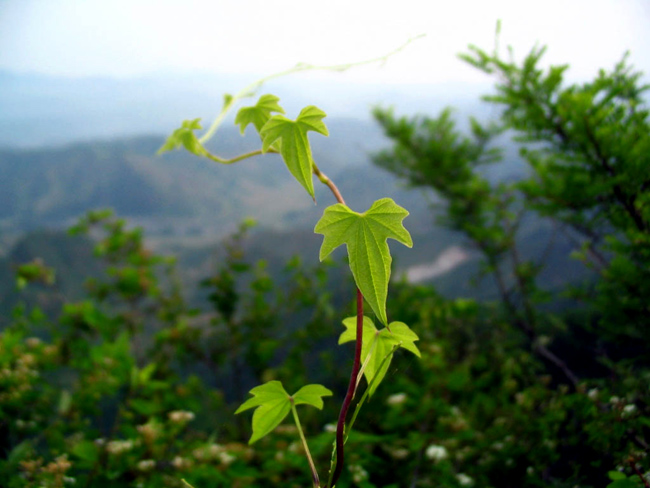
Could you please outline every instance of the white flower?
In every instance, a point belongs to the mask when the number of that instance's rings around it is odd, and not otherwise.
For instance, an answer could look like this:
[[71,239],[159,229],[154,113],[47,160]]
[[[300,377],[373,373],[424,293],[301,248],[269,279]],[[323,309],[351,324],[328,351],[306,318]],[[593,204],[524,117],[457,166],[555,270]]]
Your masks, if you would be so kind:
[[228,466],[233,463],[236,459],[236,457],[224,451],[220,453],[218,457],[219,457],[220,462],[226,466]]
[[225,452],[225,447],[216,443],[212,443],[208,448],[210,455],[214,457],[218,456],[224,452]]
[[617,404],[621,401],[619,397],[617,396],[611,396],[609,400],[609,403],[613,404]]
[[409,452],[408,450],[403,448],[398,448],[400,449],[396,449],[389,451],[389,452],[392,457],[396,459],[404,459],[408,457],[409,456]]
[[353,465],[349,465],[349,470],[352,475],[353,480],[355,484],[359,484],[368,479],[368,473],[360,465],[356,465],[352,464]]
[[549,439],[544,439],[543,444],[546,448],[550,449],[554,449],[556,448],[556,444],[553,440]]
[[169,412],[168,417],[172,423],[185,423],[193,420],[195,416],[193,412],[180,410],[176,411]]
[[154,468],[155,466],[155,461],[151,459],[145,459],[147,460],[142,460],[138,462],[137,467],[140,471],[148,471]]
[[448,457],[448,453],[445,447],[431,444],[433,445],[428,446],[425,452],[426,457],[435,461],[438,462],[447,458]]
[[137,430],[147,442],[152,442],[156,438],[158,433],[155,424],[151,423],[146,424],[138,425]]
[[629,416],[636,412],[637,408],[635,404],[627,404],[629,405],[625,405],[623,409],[623,416]]
[[386,401],[387,405],[392,406],[397,406],[403,404],[407,399],[407,395],[404,393],[398,393],[389,396]]
[[30,337],[25,340],[28,347],[33,348],[35,348],[42,344],[42,342],[40,338],[36,337]]
[[335,433],[337,429],[337,428],[336,424],[330,423],[329,423],[324,426],[324,431],[330,433]]
[[108,452],[112,454],[117,455],[130,450],[134,447],[133,440],[114,440],[116,441],[111,441],[107,443],[106,448]]
[[472,486],[474,482],[472,478],[467,475],[463,473],[460,473],[456,475],[456,477],[458,481],[461,486]]
[[177,469],[182,470],[180,469],[185,469],[191,466],[192,465],[192,461],[188,459],[186,459],[180,456],[176,456],[172,461],[172,465]]
[[518,405],[523,405],[526,401],[527,398],[524,392],[519,392],[515,394],[515,400]]
[[597,388],[593,388],[588,391],[587,395],[591,400],[595,400],[597,397],[599,392]]

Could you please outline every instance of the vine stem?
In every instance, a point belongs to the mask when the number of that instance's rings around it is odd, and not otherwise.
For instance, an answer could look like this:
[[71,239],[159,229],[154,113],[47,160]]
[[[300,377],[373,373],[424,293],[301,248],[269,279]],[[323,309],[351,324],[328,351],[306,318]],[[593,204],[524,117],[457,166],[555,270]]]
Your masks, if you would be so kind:
[[[361,354],[363,339],[363,295],[357,287],[357,319],[355,355],[348,388],[345,398],[342,405],[337,424],[336,437],[334,451],[336,455],[334,462],[334,471],[330,473],[327,488],[333,488],[340,477],[344,463],[344,445],[346,440],[345,421],[357,388],[361,360]],[[313,162],[312,170],[319,180],[328,187],[338,202],[345,205],[345,202],[340,192],[334,182],[321,172],[317,165]]]
[[[362,379],[367,366],[369,363],[375,350],[378,340],[378,334],[375,334],[375,336],[365,358],[363,363],[362,363],[359,371],[357,377],[355,389],[356,387],[357,389]],[[376,370],[379,371],[380,369]]]
[[[230,159],[225,159],[218,156],[212,154],[206,151],[205,156],[209,159],[220,164],[224,164],[228,165],[259,155],[266,154],[260,149],[258,150],[252,151]],[[278,151],[272,148],[265,152],[268,153],[277,153]]]
[[301,439],[305,452],[312,474],[312,479],[314,488],[320,488],[320,481],[319,476],[309,449],[306,439],[304,435],[294,402],[293,397],[290,400],[291,405],[291,409],[295,423],[297,427],[299,435]]
[[[347,392],[341,408],[337,425],[335,448],[336,458],[334,464],[334,471],[330,475],[327,486],[329,488],[334,487],[341,474],[344,462],[344,445],[347,438],[345,430],[345,421],[360,380],[360,362],[363,339],[363,295],[357,287],[357,323],[355,355]],[[315,488],[320,488],[320,480],[301,427],[295,407],[292,400],[291,408],[312,474],[312,480]],[[315,163],[312,163],[312,172],[320,181],[328,187],[338,202],[346,206],[345,201],[335,183],[322,172]],[[222,164],[230,164],[262,154],[262,150],[256,150],[228,160],[207,153],[207,157],[215,162]],[[209,138],[219,125],[220,121],[219,117],[209,132],[201,138],[201,142]],[[223,107],[225,112],[232,103],[232,99],[227,107]],[[278,152],[272,149],[267,152]]]
[[345,205],[345,202],[340,192],[337,187],[332,180],[328,178],[325,174],[321,172],[317,165],[313,162],[312,169],[313,173],[318,177],[319,181],[324,184],[328,186],[328,187],[335,197],[339,203]]
[[357,325],[356,344],[354,361],[349,384],[346,396],[342,405],[337,425],[336,438],[336,461],[334,471],[328,484],[328,488],[334,487],[340,476],[344,462],[344,448],[345,420],[356,391],[357,383],[357,378],[360,367],[360,361],[362,345],[363,323],[363,296],[358,288],[357,291]]
[[314,65],[305,63],[300,63],[292,68],[276,73],[256,81],[252,83],[234,95],[225,100],[224,106],[207,131],[199,140],[200,144],[205,144],[215,133],[226,117],[229,110],[240,100],[252,96],[267,82],[273,79],[304,71],[322,70],[329,71],[345,71],[354,67],[377,63],[385,63],[391,57],[405,49],[409,44],[418,39],[424,37],[424,33],[409,39],[403,44],[388,54],[359,62],[344,64],[325,66]]

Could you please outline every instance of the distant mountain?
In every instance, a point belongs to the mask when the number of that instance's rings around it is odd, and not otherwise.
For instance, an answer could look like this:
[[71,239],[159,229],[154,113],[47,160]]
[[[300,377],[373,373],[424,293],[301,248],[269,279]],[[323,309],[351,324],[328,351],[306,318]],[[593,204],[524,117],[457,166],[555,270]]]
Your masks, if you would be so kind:
[[[200,117],[207,123],[215,117],[222,105],[222,98],[225,93],[235,93],[260,77],[253,75],[199,73],[182,75],[156,74],[130,79],[96,78],[69,78],[0,71],[0,148],[35,148],[101,139],[124,138],[154,133],[168,133],[180,125],[182,120]],[[282,105],[291,117],[295,117],[301,108],[307,105],[317,105],[333,118],[352,118],[369,121],[371,105],[396,105],[404,113],[418,112],[435,113],[448,104],[458,107],[462,113],[480,114],[490,110],[478,103],[478,96],[486,91],[488,86],[428,85],[397,86],[347,83],[344,75],[333,76],[330,82],[316,81],[299,76],[288,77],[274,80],[263,87],[259,94],[270,92],[280,96]]]
[[[161,252],[180,256],[183,274],[190,290],[212,269],[220,240],[235,229],[244,217],[251,216],[260,222],[246,246],[251,259],[266,259],[275,274],[294,253],[301,253],[308,264],[316,264],[320,237],[313,233],[313,228],[326,206],[335,202],[325,185],[316,185],[317,206],[295,181],[277,155],[259,157],[233,165],[221,166],[183,151],[175,151],[159,156],[155,154],[164,140],[164,135],[75,144],[45,149],[0,150],[0,246],[0,277],[3,283],[4,309],[16,297],[11,276],[16,266],[37,257],[58,268],[67,281],[61,284],[62,293],[79,296],[85,269],[93,269],[90,247],[81,248],[61,232],[88,210],[109,207],[131,224],[144,226],[149,243]],[[367,209],[376,198],[390,196],[412,213],[405,223],[415,237],[415,250],[396,249],[396,264],[405,267],[436,255],[450,242],[457,242],[457,238],[442,238],[449,232],[436,230],[428,203],[420,190],[410,190],[399,184],[394,176],[371,165],[368,154],[387,144],[377,126],[372,123],[349,119],[326,119],[331,136],[310,135],[315,158],[322,170],[336,181],[351,208],[361,211]],[[215,152],[229,156],[259,147],[259,140],[252,131],[242,138],[235,127],[227,127],[218,135],[210,146]]]
[[[273,227],[289,227],[304,223],[306,218],[298,209],[315,210],[309,196],[296,184],[277,154],[258,157],[230,166],[222,166],[194,156],[184,151],[174,151],[157,157],[156,152],[164,141],[164,135],[112,141],[74,144],[49,149],[13,150],[0,150],[0,230],[15,232],[42,227],[62,227],[68,225],[81,214],[93,208],[111,207],[119,214],[145,226],[152,235],[183,235],[189,233],[196,235],[222,236],[229,232],[246,216],[256,216],[263,224]],[[317,135],[311,137],[315,157],[323,169],[332,177],[356,171],[369,165],[367,152],[386,143],[378,128],[368,122],[339,119],[328,120],[331,137],[327,138]],[[242,138],[234,127],[227,127],[218,134],[211,146],[216,153],[229,157],[259,147],[259,139],[252,131]],[[324,188],[319,188],[318,198],[325,201],[328,196]],[[384,183],[394,187],[394,180],[386,174]]]
[[[62,301],[81,298],[83,278],[101,272],[102,266],[93,257],[89,240],[68,237],[62,231],[88,210],[109,207],[131,224],[143,226],[148,243],[161,253],[178,255],[181,275],[193,305],[205,305],[204,295],[196,285],[213,271],[219,257],[220,241],[237,227],[242,218],[251,216],[260,222],[244,246],[250,260],[264,259],[276,278],[290,257],[299,253],[306,265],[316,265],[321,238],[312,231],[324,208],[335,201],[325,186],[316,184],[317,206],[293,179],[277,154],[259,157],[229,166],[218,165],[181,151],[155,156],[165,138],[183,119],[215,116],[223,93],[236,91],[252,81],[238,77],[203,75],[189,77],[155,76],[132,80],[56,78],[0,72],[0,314],[5,316],[18,299],[12,276],[16,266],[39,256],[59,271],[54,298],[38,287],[28,289],[27,301],[53,310]],[[408,189],[392,175],[371,165],[369,155],[390,144],[368,114],[371,104],[395,105],[400,114],[424,113],[433,116],[446,105],[459,107],[456,113],[463,128],[462,118],[469,113],[485,120],[497,112],[476,102],[478,93],[490,91],[474,86],[411,86],[408,92],[380,85],[310,84],[307,90],[297,77],[271,84],[263,91],[278,94],[292,118],[305,104],[315,104],[326,110],[330,138],[309,134],[318,166],[337,183],[351,209],[365,211],[377,198],[390,197],[411,212],[405,223],[414,238],[412,250],[393,242],[394,278],[434,284],[442,295],[497,298],[490,276],[472,284],[479,271],[479,256],[459,234],[436,226],[430,203],[437,201],[431,191]],[[548,264],[541,277],[547,290],[560,289],[567,281],[589,277],[583,265],[568,257],[574,245],[555,231],[550,223],[533,216],[521,225],[520,244],[522,260],[546,254]],[[250,130],[242,138],[230,118],[208,147],[216,153],[228,157],[260,147],[259,138]],[[494,182],[520,178],[526,171],[515,149],[504,134],[505,162],[482,169],[487,178]]]
[[[325,207],[335,201],[325,186],[316,184],[317,206],[295,181],[277,155],[258,157],[228,166],[215,164],[180,150],[155,156],[166,136],[156,135],[61,145],[47,148],[9,149],[0,150],[0,260],[0,274],[4,283],[12,283],[10,270],[17,264],[46,252],[34,242],[57,242],[46,249],[61,249],[52,255],[74,283],[79,283],[86,265],[76,268],[88,253],[70,251],[57,234],[23,234],[45,228],[61,231],[88,210],[109,207],[131,224],[143,226],[149,243],[159,251],[179,255],[186,283],[193,286],[212,269],[220,240],[235,229],[244,217],[254,217],[260,224],[246,246],[251,259],[265,259],[275,274],[294,253],[301,253],[308,264],[316,264],[320,237],[313,234],[313,228]],[[480,281],[478,288],[472,288],[470,281],[478,272],[477,254],[468,248],[461,235],[436,226],[430,204],[436,200],[431,192],[407,188],[392,175],[371,165],[369,154],[389,144],[377,125],[370,121],[328,117],[329,138],[314,134],[309,135],[318,166],[337,183],[351,208],[364,212],[376,198],[390,197],[411,212],[405,223],[415,239],[413,250],[392,244],[395,261],[395,277],[408,276],[413,281],[435,283],[441,293],[451,296],[471,295],[494,298],[494,284],[488,279]],[[572,245],[560,236],[548,256],[551,264],[543,276],[550,289],[559,286],[571,276],[582,276],[583,267],[568,258]],[[234,125],[226,124],[209,144],[210,150],[227,157],[259,148],[259,137],[251,130],[242,138]],[[549,223],[532,217],[521,228],[522,257],[536,256],[554,232]],[[524,170],[514,148],[506,142],[504,163],[485,168],[485,174],[492,182],[521,177]],[[17,85],[11,89],[41,93],[43,89],[32,79],[33,87]],[[66,289],[79,291],[79,286],[67,284]],[[0,92],[0,101],[5,104],[7,95]],[[0,86],[8,82],[0,73]],[[44,112],[57,111],[46,104]],[[6,114],[0,110],[0,127]]]

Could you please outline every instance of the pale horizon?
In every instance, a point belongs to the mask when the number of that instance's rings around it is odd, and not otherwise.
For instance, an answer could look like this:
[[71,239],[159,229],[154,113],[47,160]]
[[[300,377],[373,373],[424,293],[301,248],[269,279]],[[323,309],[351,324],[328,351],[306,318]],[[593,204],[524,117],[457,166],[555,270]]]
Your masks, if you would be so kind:
[[496,20],[502,19],[501,50],[510,44],[519,60],[536,44],[548,46],[543,64],[570,64],[569,77],[576,80],[592,79],[600,68],[609,69],[630,49],[630,63],[647,74],[650,70],[650,55],[645,47],[650,45],[650,5],[642,0],[548,1],[444,2],[402,1],[398,7],[363,0],[351,3],[336,0],[321,7],[314,2],[244,0],[237,2],[122,0],[86,2],[70,0],[0,0],[0,71],[61,77],[135,79],[158,75],[174,76],[223,74],[251,79],[284,70],[300,62],[325,65],[362,61],[387,54],[414,36],[425,34],[379,68],[375,65],[355,68],[342,75],[319,72],[306,75],[307,79],[329,82],[404,85],[459,83],[482,84],[487,77],[456,58],[471,43],[485,49],[493,48]]

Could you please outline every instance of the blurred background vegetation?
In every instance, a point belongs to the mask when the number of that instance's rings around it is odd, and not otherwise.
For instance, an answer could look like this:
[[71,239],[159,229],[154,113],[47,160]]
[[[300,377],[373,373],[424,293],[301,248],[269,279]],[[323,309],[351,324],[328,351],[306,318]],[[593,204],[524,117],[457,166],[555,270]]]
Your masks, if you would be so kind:
[[[412,213],[405,222],[415,241],[413,250],[396,249],[388,307],[389,318],[406,322],[420,336],[421,359],[398,353],[384,382],[362,413],[349,440],[347,467],[338,487],[650,487],[650,330],[650,138],[646,84],[626,56],[584,83],[567,80],[568,66],[544,65],[544,48],[535,47],[521,62],[498,51],[470,48],[462,58],[495,84],[475,118],[466,119],[450,108],[435,114],[402,115],[400,107],[376,106],[372,120],[326,119],[331,140],[312,138],[316,162],[338,185],[352,209],[367,208],[377,198],[389,196]],[[304,410],[303,425],[319,467],[328,466],[335,421],[352,360],[352,345],[336,346],[342,319],[353,314],[353,285],[340,254],[321,265],[316,258],[320,239],[311,229],[330,199],[326,188],[316,189],[320,207],[309,206],[275,155],[221,168],[179,151],[154,158],[163,138],[153,136],[44,148],[0,149],[0,487],[180,487],[182,477],[196,487],[309,486],[309,475],[296,430],[288,424],[249,447],[249,418],[232,414],[255,384],[279,378],[289,390],[320,382],[336,393],[321,412]],[[227,157],[256,147],[254,138],[240,136],[226,127],[213,149]]]

